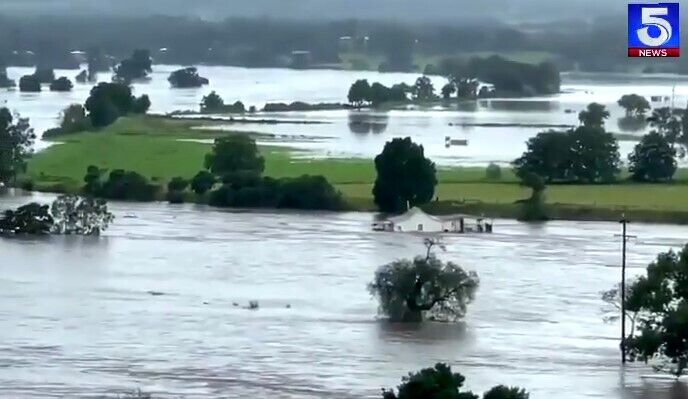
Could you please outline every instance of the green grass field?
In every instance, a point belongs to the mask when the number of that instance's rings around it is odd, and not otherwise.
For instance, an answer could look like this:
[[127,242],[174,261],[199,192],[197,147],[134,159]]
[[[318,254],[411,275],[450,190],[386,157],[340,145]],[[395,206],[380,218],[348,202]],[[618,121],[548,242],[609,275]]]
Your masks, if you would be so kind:
[[[161,184],[176,176],[190,178],[202,168],[205,155],[209,152],[211,145],[178,140],[191,138],[204,139],[216,137],[221,133],[190,128],[199,122],[177,121],[156,117],[123,118],[103,131],[82,133],[64,136],[56,139],[60,143],[34,155],[29,162],[27,173],[39,190],[55,189],[56,185],[66,191],[76,190],[83,185],[83,177],[88,166],[93,165],[111,170],[119,168],[136,171]],[[623,183],[607,185],[550,185],[545,192],[548,205],[571,209],[582,207],[607,211],[628,210],[655,212],[688,212],[688,170],[680,170],[674,184],[637,184]],[[277,177],[293,177],[305,174],[322,174],[341,191],[349,202],[358,209],[373,209],[371,189],[375,178],[374,163],[368,159],[333,159],[311,160],[294,158],[290,150],[278,147],[260,147],[261,152],[266,160],[266,175]],[[457,167],[439,169],[437,193],[440,202],[469,205],[482,204],[486,207],[506,208],[529,195],[529,190],[521,187],[512,172],[504,167],[500,181],[487,181],[484,168],[466,168]]]

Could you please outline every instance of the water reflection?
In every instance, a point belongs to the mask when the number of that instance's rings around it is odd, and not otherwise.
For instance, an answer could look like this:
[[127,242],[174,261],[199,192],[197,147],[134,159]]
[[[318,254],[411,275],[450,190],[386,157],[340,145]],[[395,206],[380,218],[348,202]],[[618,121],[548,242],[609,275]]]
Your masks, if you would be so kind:
[[620,130],[627,132],[637,132],[645,130],[648,124],[646,118],[643,116],[625,116],[617,119],[617,123]]
[[550,112],[559,110],[560,104],[556,101],[526,100],[521,100],[515,101],[511,99],[493,99],[489,100],[481,100],[480,103],[487,108],[496,111],[534,112]]
[[389,116],[387,113],[373,112],[375,113],[370,112],[350,111],[348,114],[348,125],[350,132],[358,134],[367,134],[371,133],[378,134],[385,132],[389,122]]

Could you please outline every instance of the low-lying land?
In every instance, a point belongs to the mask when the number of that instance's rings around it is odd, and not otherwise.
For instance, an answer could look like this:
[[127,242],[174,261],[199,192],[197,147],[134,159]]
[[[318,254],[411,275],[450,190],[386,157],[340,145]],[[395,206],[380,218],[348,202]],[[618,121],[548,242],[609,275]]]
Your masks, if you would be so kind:
[[[136,117],[122,118],[102,131],[78,133],[55,138],[60,143],[34,155],[28,163],[27,177],[32,180],[36,189],[42,191],[75,192],[82,187],[86,169],[90,165],[111,169],[118,168],[135,171],[162,185],[175,176],[191,178],[202,168],[204,158],[211,148],[209,144],[182,140],[189,139],[210,139],[232,133],[192,128],[198,125],[197,121],[174,120],[160,117]],[[633,220],[653,222],[688,223],[688,170],[679,170],[672,184],[639,184],[622,181],[616,184],[580,185],[576,184],[550,185],[545,192],[549,214],[552,218],[578,220],[616,220],[624,212]],[[516,217],[519,209],[515,202],[529,196],[529,189],[521,187],[509,168],[503,168],[501,179],[491,180],[486,178],[484,168],[468,167],[441,168],[438,172],[437,200],[427,205],[427,209],[434,213],[468,212],[493,217]],[[351,207],[357,210],[375,210],[371,192],[375,176],[373,161],[368,159],[303,159],[295,157],[291,150],[273,146],[262,146],[261,151],[266,161],[265,175],[275,177],[297,177],[304,174],[323,175],[340,190]]]

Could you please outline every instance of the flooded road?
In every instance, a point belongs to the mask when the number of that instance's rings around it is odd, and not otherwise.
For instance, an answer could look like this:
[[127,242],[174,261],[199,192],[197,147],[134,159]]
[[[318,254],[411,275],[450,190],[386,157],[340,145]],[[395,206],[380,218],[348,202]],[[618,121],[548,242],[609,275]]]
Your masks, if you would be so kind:
[[[533,225],[498,219],[493,236],[444,236],[447,250],[437,255],[479,273],[481,285],[463,325],[426,324],[416,330],[376,321],[376,304],[365,289],[378,265],[423,252],[420,236],[369,232],[370,214],[231,212],[193,205],[141,204],[112,204],[117,223],[100,239],[55,237],[47,239],[0,240],[0,397],[73,397],[120,392],[138,387],[163,397],[218,398],[278,397],[283,398],[379,398],[379,388],[395,386],[406,372],[446,361],[467,377],[468,387],[478,392],[500,383],[527,387],[535,398],[640,398],[644,388],[639,375],[652,373],[648,366],[632,365],[622,372],[619,362],[618,326],[602,323],[600,293],[620,280],[618,227],[617,223],[557,222]],[[630,275],[640,274],[658,252],[683,245],[688,237],[687,227],[631,224],[629,232],[639,238],[629,244]],[[0,210],[28,201],[28,197],[0,198]],[[252,300],[260,301],[260,310],[242,309]],[[35,197],[48,202],[48,195]]]

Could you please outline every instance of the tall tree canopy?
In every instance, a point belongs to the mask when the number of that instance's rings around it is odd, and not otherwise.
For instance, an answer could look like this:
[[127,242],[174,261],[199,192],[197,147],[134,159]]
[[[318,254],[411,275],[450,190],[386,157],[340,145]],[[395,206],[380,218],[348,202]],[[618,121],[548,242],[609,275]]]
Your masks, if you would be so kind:
[[259,153],[256,143],[247,135],[239,134],[216,139],[211,152],[205,157],[205,167],[217,176],[223,176],[238,172],[252,172],[258,175],[262,174],[265,166],[265,160]]
[[122,116],[132,113],[146,113],[150,105],[150,101],[146,95],[137,98],[132,95],[131,89],[127,84],[119,83],[110,83],[102,82],[92,88],[85,104],[86,111],[89,111],[89,117],[93,126],[98,127],[108,126]]
[[7,184],[13,182],[18,174],[26,171],[26,161],[32,152],[33,143],[36,137],[33,129],[30,127],[28,119],[22,118],[17,115],[13,116],[11,112],[6,108],[0,108],[0,182]]
[[631,178],[636,181],[653,181],[670,180],[673,176],[677,168],[676,155],[676,151],[670,144],[666,138],[654,131],[642,137],[641,142],[636,145],[633,152],[629,156]]
[[579,114],[579,120],[583,126],[593,128],[601,128],[604,126],[605,120],[609,118],[610,114],[604,105],[594,102],[587,105],[586,110],[581,111]]
[[138,49],[133,52],[132,57],[122,60],[120,64],[115,67],[115,73],[113,77],[115,81],[126,83],[130,83],[135,80],[139,80],[148,78],[148,76],[152,71],[152,61],[149,50]]
[[403,138],[396,138],[386,143],[382,153],[375,158],[375,166],[377,174],[373,189],[374,200],[379,209],[384,212],[398,213],[407,210],[407,205],[412,207],[426,203],[433,198],[437,181],[435,164],[424,155],[424,150],[422,146],[412,142],[411,137]]

